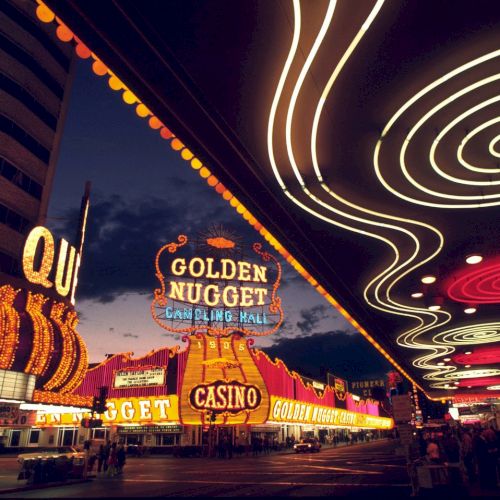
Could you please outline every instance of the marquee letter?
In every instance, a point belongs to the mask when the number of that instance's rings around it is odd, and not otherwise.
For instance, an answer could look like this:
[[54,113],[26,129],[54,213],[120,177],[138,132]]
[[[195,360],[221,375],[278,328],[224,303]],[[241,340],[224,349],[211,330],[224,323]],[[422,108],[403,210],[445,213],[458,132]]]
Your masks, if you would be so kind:
[[239,273],[238,280],[241,281],[251,281],[251,277],[250,272],[251,264],[246,262],[240,262],[242,261],[238,262],[239,269]]
[[213,265],[214,259],[209,257],[210,258],[206,258],[207,267],[206,278],[210,279],[214,279],[219,278],[220,274],[219,272],[214,273],[213,270]]
[[167,408],[170,408],[170,400],[161,399],[159,400],[155,400],[154,403],[154,407],[160,410],[160,419],[165,420],[168,418],[167,412]]
[[151,404],[150,400],[139,400],[140,414],[140,418],[141,420],[148,419],[152,419],[151,410]]
[[[26,240],[23,252],[23,257],[22,262],[24,274],[27,280],[33,283],[42,285],[47,288],[53,287],[48,277],[53,265],[54,257],[54,240],[50,231],[43,226],[37,226],[31,230]],[[34,270],[34,262],[37,248],[41,239],[45,240],[41,262],[39,270]]]
[[131,401],[124,401],[121,406],[121,414],[124,420],[131,420],[133,419],[135,414],[135,410]]
[[[68,295],[71,285],[71,280],[73,276],[73,272],[76,250],[73,246],[70,246],[69,256],[67,266],[66,265],[69,244],[65,239],[61,239],[56,270],[55,285],[56,290],[60,295],[64,297]],[[66,274],[64,280],[64,271],[66,267]]]
[[206,395],[206,391],[204,387],[198,387],[195,391],[194,397],[195,405],[200,408],[202,408],[205,406],[205,402],[204,398],[202,401],[201,397]]
[[184,288],[186,284],[187,283],[181,282],[170,281],[171,288],[171,292],[170,290],[169,298],[174,299],[172,300],[183,301],[184,299]]
[[240,299],[240,305],[244,307],[252,306],[253,304],[253,298],[252,296],[253,288],[249,287],[245,287],[243,285],[240,289],[241,298]]
[[181,276],[185,273],[186,269],[185,260],[184,258],[177,258],[172,261],[171,267],[171,271],[173,275],[177,276]]
[[107,403],[107,409],[105,413],[104,414],[105,419],[109,421],[114,421],[116,418],[118,413],[114,402],[111,401]]
[[[230,259],[221,259],[221,271],[220,278],[224,280],[229,280],[233,279],[236,273],[236,266],[235,262]],[[230,269],[230,271],[228,271],[228,266]]]
[[[219,289],[218,285],[212,284],[206,286],[204,292],[204,301],[206,305],[210,306],[214,306],[218,305],[220,297]],[[210,300],[211,291],[213,291],[213,298],[211,299]]]
[[258,281],[263,283],[267,283],[267,279],[266,275],[267,269],[265,266],[260,266],[255,264],[253,265],[254,277],[254,281]]
[[273,420],[278,420],[280,416],[280,412],[282,403],[281,400],[276,400],[273,409]]
[[[201,258],[197,257],[195,257],[190,261],[189,266],[189,272],[191,276],[196,278],[200,277],[204,274],[205,270],[205,266],[204,262]],[[198,265],[198,269],[196,272],[195,269],[195,265]]]
[[267,296],[268,290],[264,288],[255,288],[254,291],[254,293],[258,296],[257,305],[263,305],[265,304],[264,300],[264,296]]

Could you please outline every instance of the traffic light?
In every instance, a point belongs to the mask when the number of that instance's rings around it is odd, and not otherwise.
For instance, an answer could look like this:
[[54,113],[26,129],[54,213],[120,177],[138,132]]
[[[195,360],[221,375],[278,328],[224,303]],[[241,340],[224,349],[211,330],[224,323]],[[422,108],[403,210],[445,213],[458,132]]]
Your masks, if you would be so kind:
[[104,386],[99,388],[99,396],[93,396],[92,412],[95,413],[100,414],[104,413],[107,409],[106,405],[106,401],[108,392],[108,386]]
[[97,428],[102,427],[103,423],[102,419],[82,418],[81,422],[81,426],[86,429]]

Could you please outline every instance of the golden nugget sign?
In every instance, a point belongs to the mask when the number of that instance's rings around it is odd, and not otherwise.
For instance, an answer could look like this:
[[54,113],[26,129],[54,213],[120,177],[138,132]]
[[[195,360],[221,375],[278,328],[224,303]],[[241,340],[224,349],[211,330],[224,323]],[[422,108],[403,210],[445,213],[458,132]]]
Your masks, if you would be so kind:
[[[113,398],[107,401],[107,410],[102,416],[104,424],[141,423],[175,422],[179,421],[178,398],[175,394],[162,397],[136,398]],[[47,425],[78,425],[85,416],[85,413],[47,413],[39,411],[36,418],[36,425],[42,426]]]
[[271,408],[269,420],[277,422],[291,422],[332,426],[355,427],[379,429],[391,429],[393,426],[393,419],[354,412],[342,409],[323,406],[271,396]]
[[262,398],[261,392],[257,386],[244,384],[237,381],[226,382],[220,380],[210,384],[201,384],[194,387],[191,391],[189,398],[192,407],[197,410],[209,410],[219,412],[227,412],[235,414],[245,410],[254,410],[260,405]]
[[[262,245],[258,243],[253,244],[251,255],[243,259],[244,251],[240,245],[219,230],[217,234],[208,234],[190,242],[187,236],[180,235],[177,241],[164,245],[157,254],[155,264],[157,277],[162,287],[155,290],[151,309],[153,317],[162,328],[175,333],[187,333],[204,331],[211,335],[224,336],[237,332],[247,335],[268,335],[276,331],[283,321],[283,313],[280,299],[277,295],[281,274],[281,266],[274,256],[262,250]],[[184,253],[167,260],[164,255]],[[248,261],[250,256],[254,259],[259,258],[259,262]],[[269,261],[274,266],[268,267]]]
[[60,240],[56,255],[56,247],[52,233],[46,227],[38,226],[31,230],[26,240],[23,252],[22,264],[25,277],[29,282],[40,285],[46,288],[54,288],[59,295],[64,298],[69,295],[71,302],[74,303],[74,297],[78,279],[77,278],[80,265],[80,253],[64,239]]

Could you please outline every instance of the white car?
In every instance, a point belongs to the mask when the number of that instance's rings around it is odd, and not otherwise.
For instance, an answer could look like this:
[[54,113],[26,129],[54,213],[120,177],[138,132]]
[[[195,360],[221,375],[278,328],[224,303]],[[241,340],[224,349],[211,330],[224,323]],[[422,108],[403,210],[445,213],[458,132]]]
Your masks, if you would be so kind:
[[[33,452],[27,453],[23,453],[18,455],[18,462],[22,465],[25,460],[37,459],[42,458],[58,458],[64,456],[68,458],[79,459],[84,460],[85,454],[77,449],[73,447],[69,446],[64,446],[62,447],[47,447],[35,448]],[[80,460],[76,460],[77,462]]]

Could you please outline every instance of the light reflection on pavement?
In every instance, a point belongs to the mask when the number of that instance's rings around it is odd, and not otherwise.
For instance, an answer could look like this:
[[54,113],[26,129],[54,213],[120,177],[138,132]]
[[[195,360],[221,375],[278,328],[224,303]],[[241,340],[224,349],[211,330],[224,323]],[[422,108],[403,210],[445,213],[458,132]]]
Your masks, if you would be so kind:
[[162,457],[128,458],[123,476],[113,478],[99,477],[92,482],[2,495],[0,497],[19,498],[123,497],[194,496],[292,496],[361,495],[408,496],[411,490],[404,460],[394,454],[395,443],[382,441],[335,449],[325,449],[315,456],[287,454],[270,456],[233,458],[234,460]]

